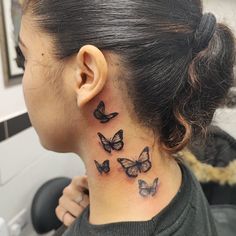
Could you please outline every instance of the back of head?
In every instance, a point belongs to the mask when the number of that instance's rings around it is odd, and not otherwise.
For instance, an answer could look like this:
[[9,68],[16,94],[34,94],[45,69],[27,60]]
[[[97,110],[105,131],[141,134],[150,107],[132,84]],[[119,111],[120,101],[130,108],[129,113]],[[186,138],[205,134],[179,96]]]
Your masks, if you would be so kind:
[[235,44],[233,34],[227,26],[217,23],[213,14],[203,14],[201,0],[151,0],[147,1],[135,0],[93,1],[89,0],[85,1],[69,0],[65,1],[59,0],[27,0],[24,6],[25,13],[29,12],[42,30],[53,37],[55,48],[55,56],[60,60],[75,54],[85,44],[92,44],[102,50],[113,52],[120,56],[124,68],[117,79],[126,86],[137,119],[144,125],[152,129],[158,137],[162,147],[166,152],[174,153],[186,146],[191,137],[205,133],[207,127],[211,122],[215,111],[224,99],[233,83],[233,66],[235,58]]

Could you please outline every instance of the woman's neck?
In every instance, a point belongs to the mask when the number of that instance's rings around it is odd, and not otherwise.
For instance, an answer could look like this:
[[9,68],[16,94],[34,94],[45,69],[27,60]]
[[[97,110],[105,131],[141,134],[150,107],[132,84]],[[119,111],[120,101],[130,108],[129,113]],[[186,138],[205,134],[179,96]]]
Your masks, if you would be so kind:
[[[89,124],[86,124],[87,129],[80,144],[78,153],[85,163],[88,179],[90,198],[90,223],[95,224],[102,224],[125,221],[145,221],[150,219],[168,204],[178,191],[181,184],[181,171],[176,161],[171,157],[160,152],[151,134],[144,129],[137,126],[128,116],[126,117],[118,116],[106,123],[102,123],[95,120],[95,126],[90,123],[94,118],[88,119]],[[106,140],[111,140],[107,144]]]

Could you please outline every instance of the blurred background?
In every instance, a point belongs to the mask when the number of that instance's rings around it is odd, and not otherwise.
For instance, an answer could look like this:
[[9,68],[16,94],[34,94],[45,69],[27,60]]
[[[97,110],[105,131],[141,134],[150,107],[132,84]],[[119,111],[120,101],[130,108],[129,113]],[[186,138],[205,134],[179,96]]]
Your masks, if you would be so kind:
[[[77,156],[70,154],[59,154],[47,151],[42,148],[35,132],[30,123],[24,101],[21,82],[23,70],[17,63],[15,59],[17,50],[17,35],[19,30],[20,16],[21,12],[20,5],[21,0],[1,0],[0,19],[0,236],[34,236],[39,235],[34,228],[32,224],[31,208],[33,199],[39,188],[47,181],[59,177],[66,177],[71,178],[76,175],[84,174],[84,169],[82,163]],[[236,158],[236,86],[230,92],[224,106],[218,109],[214,118],[211,131],[214,135],[214,143],[211,143],[211,149],[197,146],[193,144],[190,148],[191,152],[194,156],[188,156],[189,161],[201,182],[208,199],[211,204],[218,204],[223,203],[236,204],[232,199],[236,199],[236,193],[235,189],[236,181],[236,165],[232,168],[228,168],[230,164],[234,162]],[[218,21],[226,23],[233,29],[236,35],[236,0],[204,0],[204,10],[212,12],[217,16]],[[230,171],[230,179],[226,179],[220,184],[219,178],[204,177],[204,173],[211,173],[215,171],[219,171],[219,167],[224,168],[223,172]],[[205,166],[200,170],[194,166],[197,161],[202,161],[216,169],[210,169]],[[222,190],[227,192],[224,197],[216,198]],[[43,235],[51,235],[54,233],[50,232]],[[227,152],[227,158],[222,160],[226,154]],[[207,152],[209,154],[206,161]]]

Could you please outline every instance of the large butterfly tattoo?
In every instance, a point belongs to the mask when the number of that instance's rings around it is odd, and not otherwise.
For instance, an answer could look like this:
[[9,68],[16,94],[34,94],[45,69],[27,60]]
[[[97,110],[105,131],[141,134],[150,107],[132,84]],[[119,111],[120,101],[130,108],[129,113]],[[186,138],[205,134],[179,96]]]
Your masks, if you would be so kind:
[[144,197],[148,197],[149,195],[154,196],[156,194],[158,185],[159,185],[159,179],[157,178],[152,182],[154,183],[150,186],[143,180],[138,180],[139,187],[139,191],[140,195]]
[[98,163],[95,159],[94,161],[96,166],[98,171],[99,171],[100,174],[103,174],[103,172],[107,174],[108,173],[110,172],[109,160],[104,161],[102,164]]
[[104,137],[101,133],[98,133],[98,135],[100,139],[101,143],[103,146],[104,150],[110,153],[111,153],[112,150],[114,150],[118,151],[122,149],[124,145],[123,138],[123,130],[119,130],[114,136],[112,139],[108,139]]
[[103,101],[101,101],[96,109],[93,114],[94,114],[94,117],[99,120],[100,120],[101,123],[106,123],[118,115],[118,113],[116,112],[108,114],[105,114],[105,105]]
[[147,147],[146,146],[138,158],[139,159],[135,161],[125,158],[118,158],[117,160],[121,165],[124,168],[125,172],[128,176],[129,177],[137,177],[139,173],[143,172],[145,173],[151,169],[152,165],[150,161],[149,152],[149,148]]

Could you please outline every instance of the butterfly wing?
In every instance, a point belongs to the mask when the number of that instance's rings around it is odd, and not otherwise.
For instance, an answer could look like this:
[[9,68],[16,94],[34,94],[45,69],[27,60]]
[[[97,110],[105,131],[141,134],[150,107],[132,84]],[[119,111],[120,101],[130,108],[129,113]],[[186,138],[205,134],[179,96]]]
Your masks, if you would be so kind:
[[129,159],[125,158],[118,158],[117,160],[121,165],[124,169],[126,169],[134,166],[135,165],[137,164],[133,161]]
[[109,160],[104,161],[103,164],[99,164],[95,159],[94,161],[96,166],[100,174],[102,174],[104,171],[104,173],[108,173],[110,170],[109,164]]
[[142,163],[140,168],[141,172],[144,172],[145,173],[151,169],[152,165],[150,161],[148,160]]
[[105,114],[105,105],[103,101],[101,101],[98,106],[94,112],[94,115],[96,119],[100,120],[101,123],[105,123],[109,121],[109,120]]
[[118,113],[112,113],[108,115],[102,114],[102,116],[100,120],[101,123],[106,123],[118,115]]
[[156,178],[153,183],[153,184],[150,189],[150,194],[153,196],[156,194],[157,188],[159,184],[159,180],[160,179]]
[[139,188],[139,192],[141,196],[146,197],[150,194],[150,188],[147,183],[143,180],[138,180]]
[[112,149],[116,150],[118,151],[122,149],[124,145],[123,140],[123,130],[119,130],[114,136],[112,139],[111,143]]
[[96,109],[94,112],[94,115],[96,119],[100,120],[101,123],[105,123],[109,121],[109,120],[106,115],[105,115],[102,113],[100,113],[102,112]]
[[106,114],[107,119],[110,119],[108,120],[112,119],[118,115],[120,113],[115,112],[107,115]]
[[108,173],[110,171],[109,160],[107,160],[103,162],[102,169],[104,173]]
[[138,159],[139,162],[144,162],[148,160],[149,160],[149,148],[147,147],[145,147],[140,155]]
[[98,106],[97,109],[98,110],[102,113],[105,114],[105,105],[103,101],[101,101]]
[[106,115],[105,112],[105,105],[103,101],[101,101],[98,106],[94,112],[94,115],[96,119],[100,120],[101,123],[106,123],[112,119],[113,118],[117,116],[119,114],[116,112]]
[[126,174],[130,177],[134,177],[134,178],[138,176],[139,171],[137,165],[133,165],[135,166],[130,167],[126,170]]
[[131,160],[124,158],[118,158],[117,160],[125,170],[126,174],[130,177],[137,177],[138,175],[139,170],[137,166],[137,163]]
[[96,166],[98,171],[99,171],[100,174],[102,174],[103,170],[102,171],[102,167],[95,159],[94,161]]
[[105,150],[106,151],[110,153],[111,153],[111,148],[112,148],[110,143],[109,140],[108,140],[100,133],[98,133],[98,135],[100,139],[101,143],[103,146]]
[[145,173],[151,169],[152,165],[150,161],[149,152],[149,148],[147,147],[146,146],[140,155],[138,159],[138,161],[140,164],[140,171]]

